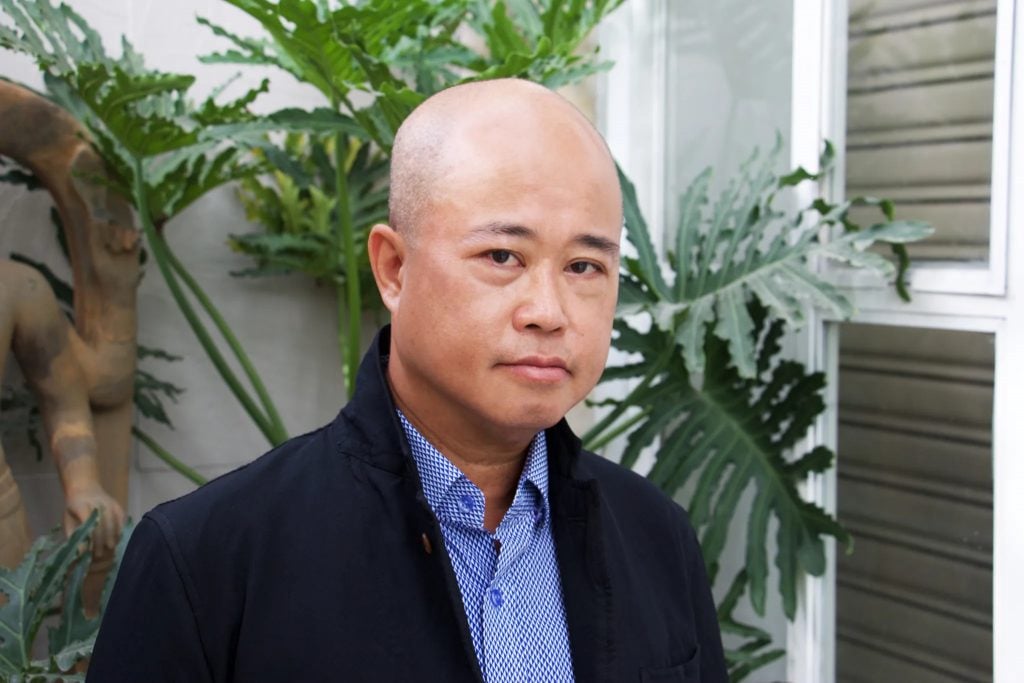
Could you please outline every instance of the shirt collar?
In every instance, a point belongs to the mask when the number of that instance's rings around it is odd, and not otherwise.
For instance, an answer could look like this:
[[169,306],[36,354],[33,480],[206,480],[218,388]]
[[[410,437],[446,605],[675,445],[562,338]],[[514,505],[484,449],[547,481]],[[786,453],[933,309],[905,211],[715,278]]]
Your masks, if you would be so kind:
[[[472,485],[461,471],[439,451],[409,422],[400,409],[395,408],[418,470],[424,494],[433,512],[437,515],[442,510],[444,500],[457,481],[464,479]],[[548,481],[548,456],[545,432],[541,431],[532,440],[528,449],[523,471],[517,486],[516,499],[522,498],[522,491],[529,484],[536,488],[540,495],[545,515],[549,514]]]

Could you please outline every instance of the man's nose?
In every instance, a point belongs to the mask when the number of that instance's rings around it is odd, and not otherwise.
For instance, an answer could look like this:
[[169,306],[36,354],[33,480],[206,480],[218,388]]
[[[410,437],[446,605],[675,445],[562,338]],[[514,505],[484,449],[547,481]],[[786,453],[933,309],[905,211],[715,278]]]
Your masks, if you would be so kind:
[[558,278],[549,274],[537,271],[525,280],[526,287],[520,294],[520,300],[515,310],[513,323],[516,329],[522,331],[532,329],[548,332],[555,332],[563,329],[569,324],[564,297]]

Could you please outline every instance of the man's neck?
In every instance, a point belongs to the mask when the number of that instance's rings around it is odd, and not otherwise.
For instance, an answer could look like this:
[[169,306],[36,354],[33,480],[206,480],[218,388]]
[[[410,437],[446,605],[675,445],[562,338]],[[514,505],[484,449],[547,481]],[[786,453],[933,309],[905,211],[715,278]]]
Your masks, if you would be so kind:
[[411,424],[445,457],[454,465],[483,493],[485,501],[484,527],[493,534],[513,502],[531,438],[524,441],[491,439],[434,424],[430,418],[418,412],[416,408],[404,401],[400,393],[392,387],[392,394],[396,404]]

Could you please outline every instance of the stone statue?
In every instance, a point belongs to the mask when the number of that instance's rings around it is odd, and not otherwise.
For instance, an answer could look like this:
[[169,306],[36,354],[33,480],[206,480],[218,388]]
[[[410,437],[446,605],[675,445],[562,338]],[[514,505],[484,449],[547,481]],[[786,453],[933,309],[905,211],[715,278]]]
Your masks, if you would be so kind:
[[[102,510],[92,567],[86,582],[86,605],[94,609],[124,520],[132,439],[133,395],[136,354],[136,291],[139,279],[139,242],[129,203],[96,180],[105,174],[104,164],[90,144],[83,128],[64,110],[26,89],[0,80],[0,153],[30,169],[53,196],[63,224],[72,267],[74,288],[74,328],[63,315],[48,284],[34,269],[8,261],[0,261],[0,355],[11,349],[38,400],[52,453],[59,470],[65,498],[64,526],[69,530],[85,519],[95,507]],[[29,544],[29,534],[18,490],[0,449],[0,564],[18,564]]]

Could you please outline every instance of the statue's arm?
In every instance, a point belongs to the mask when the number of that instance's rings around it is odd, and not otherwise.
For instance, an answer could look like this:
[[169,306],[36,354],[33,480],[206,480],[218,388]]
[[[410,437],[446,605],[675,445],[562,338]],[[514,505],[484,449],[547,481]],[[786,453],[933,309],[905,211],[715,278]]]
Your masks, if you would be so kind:
[[9,289],[15,293],[14,302],[15,322],[12,349],[27,382],[37,398],[51,450],[57,466],[65,495],[65,528],[69,530],[84,521],[93,509],[101,509],[100,521],[94,536],[98,555],[113,551],[124,522],[124,514],[119,504],[105,492],[100,484],[97,462],[97,452],[85,376],[73,352],[70,340],[72,328],[60,309],[49,285],[36,269],[7,262],[3,270]]

